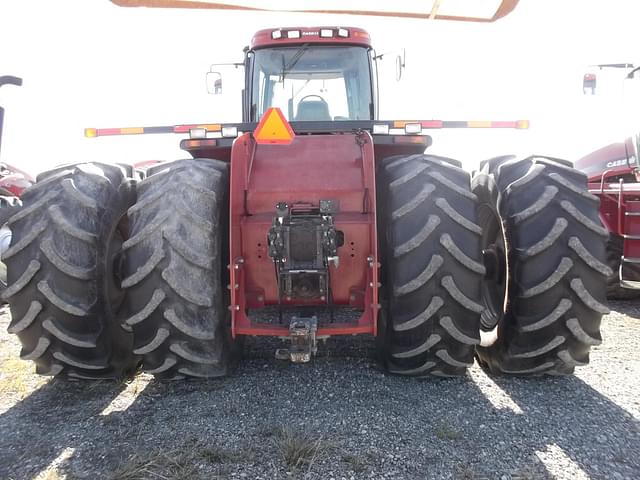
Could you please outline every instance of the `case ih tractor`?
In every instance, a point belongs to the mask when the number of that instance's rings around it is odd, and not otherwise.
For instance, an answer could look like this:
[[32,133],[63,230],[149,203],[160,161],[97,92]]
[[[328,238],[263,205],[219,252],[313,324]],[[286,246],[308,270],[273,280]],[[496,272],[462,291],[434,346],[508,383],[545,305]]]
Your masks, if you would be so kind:
[[640,296],[640,189],[638,163],[638,136],[627,138],[624,142],[608,145],[589,154],[575,162],[575,167],[589,176],[589,191],[600,198],[600,217],[609,232],[607,247],[607,260],[613,274],[608,278],[607,293],[608,297],[616,299],[628,299]]
[[456,160],[423,154],[431,139],[425,133],[432,128],[526,128],[528,122],[387,121],[377,119],[376,58],[366,31],[354,27],[269,28],[256,33],[244,55],[243,123],[114,129],[87,129],[87,136],[173,132],[189,134],[180,144],[194,158],[151,166],[138,182],[131,167],[91,163],[63,166],[39,175],[37,183],[23,194],[24,208],[10,219],[13,241],[5,255],[11,284],[5,294],[11,304],[12,320],[9,330],[20,337],[23,358],[35,361],[40,374],[88,378],[115,377],[138,365],[160,378],[213,377],[227,374],[245,336],[282,337],[289,344],[277,354],[296,362],[307,362],[319,347],[318,341],[335,335],[375,335],[382,363],[392,373],[419,376],[462,375],[477,357],[493,372],[515,374],[566,374],[587,363],[590,346],[601,342],[599,327],[605,300],[607,231],[599,224],[598,199],[587,191],[586,176],[564,161],[537,156],[520,160],[506,156],[485,161],[473,179]]

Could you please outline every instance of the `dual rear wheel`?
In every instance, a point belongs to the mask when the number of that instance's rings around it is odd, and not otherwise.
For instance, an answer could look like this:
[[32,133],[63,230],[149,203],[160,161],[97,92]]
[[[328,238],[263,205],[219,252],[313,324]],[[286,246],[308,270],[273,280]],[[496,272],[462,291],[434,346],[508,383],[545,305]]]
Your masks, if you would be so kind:
[[228,369],[232,343],[227,336],[227,312],[223,292],[227,223],[227,164],[206,160],[187,160],[162,165],[150,170],[148,178],[136,185],[122,167],[95,163],[66,166],[39,175],[36,184],[24,192],[22,208],[8,220],[13,241],[2,257],[8,267],[8,286],[2,296],[10,302],[12,319],[8,332],[17,334],[22,344],[21,358],[35,361],[37,373],[82,378],[118,378],[142,365],[143,369],[164,378],[224,376]]
[[493,373],[527,375],[572,373],[575,366],[587,364],[590,347],[601,342],[599,328],[602,315],[608,312],[605,302],[606,281],[611,272],[606,263],[605,245],[608,233],[599,223],[597,198],[588,193],[586,176],[558,159],[535,157],[517,161],[512,157],[500,157],[484,162],[472,180],[454,161],[434,156],[416,155],[388,159],[378,171],[378,194],[381,200],[380,233],[383,254],[386,314],[382,319],[384,359],[390,370],[407,375],[457,375],[472,363],[473,355]]
[[[379,238],[382,262],[382,304],[378,342],[381,359],[390,372],[407,375],[453,376],[463,374],[476,357],[493,372],[520,374],[564,374],[587,362],[590,346],[600,343],[599,322],[603,313],[606,278],[611,273],[605,258],[606,231],[599,225],[597,200],[586,192],[586,177],[560,161],[538,157],[517,161],[506,156],[485,162],[473,179],[454,160],[430,155],[389,157],[379,165],[377,176]],[[226,266],[228,219],[228,172],[226,163],[201,159],[179,161],[153,167],[136,189],[125,168],[102,164],[82,164],[59,168],[38,176],[38,182],[23,193],[23,207],[8,220],[14,238],[2,259],[8,264],[8,287],[3,295],[11,302],[12,321],[8,330],[18,335],[23,346],[21,358],[35,361],[38,373],[85,378],[113,378],[139,367],[162,378],[215,377],[228,373],[235,351],[229,332]]]

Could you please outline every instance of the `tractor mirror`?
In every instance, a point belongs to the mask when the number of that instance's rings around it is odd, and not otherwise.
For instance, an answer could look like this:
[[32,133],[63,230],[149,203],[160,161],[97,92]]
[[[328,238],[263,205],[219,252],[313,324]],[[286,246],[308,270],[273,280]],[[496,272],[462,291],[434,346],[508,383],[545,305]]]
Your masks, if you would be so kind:
[[397,55],[396,60],[396,81],[400,81],[402,77],[403,70],[405,67],[405,55],[406,53],[404,49],[403,50],[402,54]]
[[222,94],[222,76],[220,72],[215,72],[211,71],[207,72],[206,79],[207,86],[207,90],[209,94]]

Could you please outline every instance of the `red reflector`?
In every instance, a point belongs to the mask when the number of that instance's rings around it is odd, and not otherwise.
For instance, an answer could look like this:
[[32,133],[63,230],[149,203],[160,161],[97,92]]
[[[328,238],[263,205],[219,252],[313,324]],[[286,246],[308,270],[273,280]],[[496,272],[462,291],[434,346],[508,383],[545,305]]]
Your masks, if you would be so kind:
[[430,137],[424,136],[394,136],[394,144],[417,144],[428,145],[428,138]]
[[186,140],[184,144],[186,148],[196,148],[208,146],[216,146],[218,142],[214,139],[206,139],[204,140]]
[[517,122],[511,121],[493,121],[495,122],[491,122],[491,128],[518,128],[517,126]]
[[424,121],[420,122],[422,127],[425,128],[442,128],[443,124],[443,122],[439,120],[426,120],[428,121]]
[[113,135],[120,135],[121,133],[121,129],[119,128],[106,128],[104,129],[97,129],[96,132],[96,136]]

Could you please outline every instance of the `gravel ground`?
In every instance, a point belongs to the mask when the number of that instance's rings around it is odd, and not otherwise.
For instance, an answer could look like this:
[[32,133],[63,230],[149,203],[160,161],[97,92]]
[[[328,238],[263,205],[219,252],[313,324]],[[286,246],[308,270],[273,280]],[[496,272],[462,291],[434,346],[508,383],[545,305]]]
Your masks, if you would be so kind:
[[603,325],[604,344],[593,351],[591,364],[572,377],[529,379],[488,377],[476,364],[464,379],[422,380],[400,378],[381,373],[373,359],[373,339],[359,338],[336,340],[320,348],[324,353],[308,365],[292,365],[273,359],[274,341],[248,343],[243,363],[233,377],[217,381],[158,382],[142,374],[127,382],[67,382],[37,377],[29,363],[16,360],[19,351],[18,340],[5,332],[10,319],[6,307],[0,311],[0,479],[118,478],[181,479],[237,478],[258,479],[295,478],[348,479],[371,478],[410,479],[436,478],[487,479],[589,478],[604,479],[640,479],[640,302],[615,302]]

